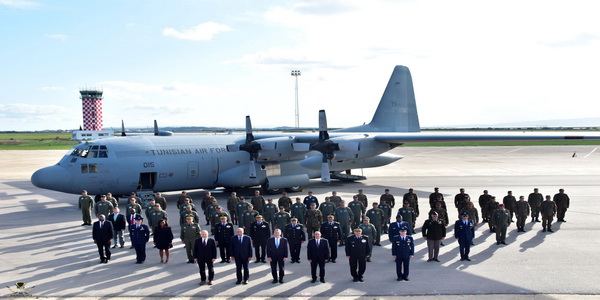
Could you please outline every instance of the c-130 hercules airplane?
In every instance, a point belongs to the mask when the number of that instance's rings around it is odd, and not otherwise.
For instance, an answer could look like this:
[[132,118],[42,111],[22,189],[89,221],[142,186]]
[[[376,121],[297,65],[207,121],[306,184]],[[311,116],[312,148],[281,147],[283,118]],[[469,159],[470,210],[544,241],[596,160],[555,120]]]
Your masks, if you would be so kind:
[[156,125],[154,135],[116,137],[82,143],[74,147],[55,165],[38,170],[31,177],[32,184],[40,188],[76,194],[85,189],[92,194],[101,194],[111,192],[115,195],[125,195],[133,191],[173,191],[195,189],[233,188],[259,186],[272,193],[285,189],[289,191],[298,191],[313,178],[320,178],[323,183],[333,179],[353,181],[366,178],[342,172],[346,170],[384,166],[403,158],[386,152],[406,143],[415,142],[493,140],[547,140],[570,139],[600,139],[600,135],[573,135],[562,132],[493,134],[441,133],[421,133],[410,71],[404,66],[396,65],[370,124],[337,130],[328,133],[324,110],[319,111],[319,133],[269,134],[252,134],[250,118],[246,116],[246,134],[197,134],[175,135],[159,132]]

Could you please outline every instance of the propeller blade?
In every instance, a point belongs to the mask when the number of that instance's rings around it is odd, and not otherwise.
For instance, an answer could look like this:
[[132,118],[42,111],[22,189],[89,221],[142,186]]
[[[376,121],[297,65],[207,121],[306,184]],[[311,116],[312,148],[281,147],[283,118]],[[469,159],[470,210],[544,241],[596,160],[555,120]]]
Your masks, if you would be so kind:
[[254,141],[254,137],[252,133],[252,128],[250,116],[246,116],[246,143],[248,143],[252,141]]
[[124,122],[122,119],[122,129],[121,136],[126,136],[125,128],[124,123]]
[[154,135],[157,136],[159,135],[159,131],[158,127],[157,122],[158,121],[154,120]]
[[326,117],[325,110],[320,110],[319,113],[319,141],[321,141],[329,139],[329,135],[327,131],[328,130],[327,126],[327,122]]
[[256,166],[254,158],[249,161],[249,178],[256,178]]
[[321,173],[321,182],[328,183],[331,181],[330,177],[330,173],[329,162],[326,154],[323,154],[322,158]]

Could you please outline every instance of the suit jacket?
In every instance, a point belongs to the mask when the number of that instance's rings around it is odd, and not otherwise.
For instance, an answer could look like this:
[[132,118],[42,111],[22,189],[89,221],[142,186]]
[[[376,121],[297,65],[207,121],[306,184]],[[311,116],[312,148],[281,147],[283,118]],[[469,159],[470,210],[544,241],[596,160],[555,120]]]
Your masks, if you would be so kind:
[[406,237],[405,235],[405,240],[402,240],[402,237],[398,235],[394,237],[392,244],[392,255],[397,257],[398,258],[409,258],[410,256],[414,256],[414,241],[412,237],[407,235]]
[[279,243],[279,247],[276,247],[275,241],[275,237],[272,237],[267,240],[266,254],[267,258],[271,258],[273,260],[281,260],[288,257],[288,242],[286,238],[282,237],[280,237]]
[[112,240],[113,236],[113,229],[112,222],[105,220],[103,224],[102,228],[100,228],[100,221],[95,222],[94,221],[92,235],[93,233],[93,239],[96,241],[105,243],[106,242]]
[[125,219],[127,220],[127,224],[131,226],[131,225],[135,225],[135,220],[133,222],[131,222],[132,216],[134,219],[136,218],[134,217],[140,216],[142,215],[136,213],[136,214],[127,215],[129,216]]
[[195,242],[195,245],[193,249],[193,257],[199,261],[209,262],[217,257],[217,252],[215,240],[211,238],[206,238],[206,247],[203,243],[202,238],[198,238]]
[[111,221],[113,224],[113,230],[116,231],[124,230],[126,227],[126,220],[125,216],[121,214],[117,214],[117,219],[115,220],[114,218],[115,214],[113,213],[107,217],[107,220]]
[[459,239],[459,242],[470,242],[473,238],[473,234],[472,229],[474,226],[474,224],[472,220],[468,220],[468,225],[464,224],[463,220],[457,220],[455,223],[454,228],[454,232],[455,238]]
[[231,256],[235,257],[236,260],[247,260],[252,257],[252,239],[248,236],[244,235],[242,238],[242,242],[240,243],[238,235],[236,235],[230,238],[230,252]]
[[368,237],[361,235],[359,239],[354,235],[350,235],[346,240],[346,244],[345,248],[346,256],[362,258],[366,258],[369,254],[372,246],[369,242]]
[[321,237],[318,248],[316,243],[316,239],[312,239],[308,241],[307,248],[307,254],[308,260],[311,260],[319,262],[329,260],[330,256],[330,251],[329,244],[327,239],[322,238]]

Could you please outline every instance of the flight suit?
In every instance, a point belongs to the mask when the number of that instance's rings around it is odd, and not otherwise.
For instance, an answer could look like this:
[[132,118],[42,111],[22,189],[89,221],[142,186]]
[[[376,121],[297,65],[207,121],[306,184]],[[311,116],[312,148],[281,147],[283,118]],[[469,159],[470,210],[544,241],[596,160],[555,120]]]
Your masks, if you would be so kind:
[[301,224],[296,224],[295,226],[292,224],[287,224],[283,231],[284,236],[288,241],[289,246],[290,250],[290,257],[292,262],[299,262],[301,249],[301,244],[306,240],[306,236],[304,232],[304,226]]
[[159,225],[158,224],[160,220],[164,220],[166,221],[168,220],[168,216],[166,212],[162,210],[158,210],[154,209],[149,213],[148,219],[149,225],[152,229]]
[[110,202],[106,201],[98,201],[94,206],[95,215],[98,216],[101,214],[107,216],[112,213],[112,212],[114,208],[112,204]]
[[554,195],[553,200],[556,204],[557,208],[557,220],[560,221],[564,222],[565,213],[569,207],[570,201],[570,199],[568,195],[564,193],[558,193]]
[[366,213],[366,209],[362,202],[358,201],[353,201],[348,204],[348,208],[350,208],[351,209],[354,216],[352,226],[353,229],[358,227],[362,222],[362,216]]
[[366,212],[366,217],[370,218],[370,222],[376,229],[375,235],[374,237],[375,243],[376,245],[380,245],[380,241],[381,241],[380,237],[382,234],[383,228],[383,224],[385,217],[384,211],[378,208],[372,208]]
[[369,242],[367,237],[363,236],[357,237],[354,235],[347,237],[345,248],[346,256],[349,257],[349,262],[351,274],[355,281],[361,281],[366,270],[366,260],[370,255],[372,246]]
[[272,221],[273,229],[279,229],[283,231],[288,224],[290,224],[290,220],[291,216],[286,212],[277,212],[273,217]]
[[194,261],[193,252],[193,248],[195,244],[196,239],[201,238],[201,230],[200,226],[196,223],[189,224],[185,222],[181,228],[180,238],[184,243],[188,259],[188,263],[193,263]]
[[79,205],[79,209],[83,212],[82,213],[83,224],[87,225],[91,225],[92,223],[92,219],[91,215],[92,209],[94,206],[94,201],[92,197],[88,195],[84,196],[80,196],[78,201]]
[[245,202],[238,202],[236,205],[236,217],[238,222],[238,227],[244,227],[239,225],[241,225],[241,220],[242,214],[246,211],[248,211],[248,206],[249,204]]
[[542,217],[542,221],[543,231],[546,231],[553,232],[551,228],[551,223],[552,225],[553,218],[556,214],[557,210],[557,206],[555,202],[551,200],[546,200],[541,203],[539,211],[541,213]]
[[302,203],[294,203],[292,206],[290,211],[291,217],[295,217],[298,218],[298,223],[303,224],[305,223],[305,215],[307,210],[305,205]]
[[335,221],[333,222],[325,222],[321,224],[320,229],[323,238],[327,239],[329,242],[328,244],[330,248],[330,260],[334,263],[337,258],[337,246],[338,242],[345,238],[342,233],[340,223]]
[[497,243],[505,244],[506,236],[507,229],[511,222],[510,216],[510,212],[505,209],[496,209],[493,213],[491,218],[490,223],[493,223],[496,229],[496,239]]
[[515,205],[515,212],[517,221],[516,225],[519,231],[524,232],[524,228],[525,222],[530,213],[530,210],[529,203],[525,201],[517,201]]
[[263,217],[266,222],[271,223],[273,216],[279,211],[278,207],[274,204],[270,203],[272,204],[267,203],[264,207]]
[[[326,202],[328,201],[321,203],[318,209],[319,210],[321,211],[323,216],[326,217],[329,215],[333,214],[336,208],[335,204],[332,202]],[[331,242],[330,243],[331,245]]]
[[313,237],[314,231],[318,231],[322,222],[323,222],[323,217],[322,212],[316,209],[314,210],[311,209],[306,212],[306,224],[305,224],[307,232],[308,237],[311,238]]
[[387,234],[388,230],[388,225],[389,225],[392,212],[392,208],[391,205],[387,204],[379,204],[378,208],[382,210],[384,213],[385,217],[384,217],[382,226],[383,234]]
[[354,219],[354,215],[351,209],[347,207],[339,207],[335,209],[334,217],[339,222],[342,235],[340,245],[344,245],[346,237],[350,236],[350,227]]
[[409,235],[415,233],[415,229],[414,231],[416,220],[416,215],[414,210],[411,206],[407,208],[403,207],[398,210],[397,215],[401,215],[402,216],[402,220],[406,222],[410,225],[410,229],[408,232]]
[[280,207],[284,207],[284,211],[288,212],[289,214],[290,210],[290,209],[293,203],[291,198],[287,196],[283,196],[278,199],[278,206]]
[[386,202],[392,209],[395,205],[395,199],[393,195],[391,194],[385,194],[385,193],[380,196],[380,201],[379,205],[380,207],[384,199]]
[[370,257],[372,253],[372,246],[375,244],[379,243],[379,240],[376,240],[377,232],[376,227],[372,224],[363,224],[359,225],[359,228],[362,229],[362,236],[366,237],[368,239],[369,245],[370,245],[368,254],[369,258],[368,257],[367,261],[370,261]]
[[227,200],[227,209],[231,217],[231,218],[229,221],[233,224],[237,224],[237,211],[236,207],[238,202],[239,197],[229,197]]
[[256,216],[260,214],[257,211],[253,210],[251,211],[247,210],[247,211],[241,214],[240,217],[240,221],[238,227],[240,227],[244,228],[245,232],[249,232],[251,224],[256,221]]
[[530,193],[527,202],[529,203],[531,212],[532,222],[533,222],[535,217],[535,221],[539,221],[540,206],[544,199],[543,195],[540,193]]

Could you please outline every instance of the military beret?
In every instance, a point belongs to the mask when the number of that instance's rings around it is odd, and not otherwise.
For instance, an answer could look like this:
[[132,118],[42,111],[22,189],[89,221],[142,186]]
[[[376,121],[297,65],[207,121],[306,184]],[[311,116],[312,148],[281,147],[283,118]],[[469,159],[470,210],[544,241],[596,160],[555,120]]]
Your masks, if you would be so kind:
[[135,220],[143,220],[144,218],[142,216],[138,215],[135,217]]
[[504,204],[499,204],[499,207],[504,207]]
[[362,229],[360,228],[356,228],[352,231],[357,232],[362,232]]

